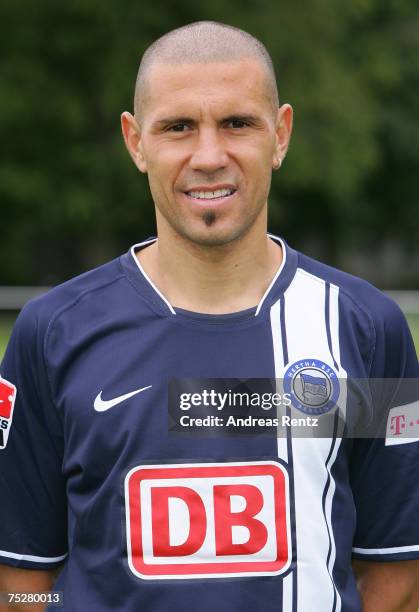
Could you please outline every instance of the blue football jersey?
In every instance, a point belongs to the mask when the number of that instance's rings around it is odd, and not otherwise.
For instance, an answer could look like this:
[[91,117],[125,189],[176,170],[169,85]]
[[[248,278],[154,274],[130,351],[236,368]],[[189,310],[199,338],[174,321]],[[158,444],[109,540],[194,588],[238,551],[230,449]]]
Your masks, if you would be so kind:
[[137,244],[121,257],[73,279],[28,302],[17,319],[0,371],[0,563],[23,568],[48,569],[63,565],[53,589],[64,592],[64,611],[191,611],[359,612],[361,608],[350,559],[387,560],[419,558],[418,436],[403,437],[401,429],[418,417],[416,401],[399,405],[396,392],[370,391],[362,409],[366,421],[390,419],[395,437],[353,438],[336,435],[317,437],[247,435],[178,436],[169,432],[168,391],[170,381],[200,379],[278,379],[305,398],[286,409],[294,415],[321,414],[339,381],[419,378],[418,360],[405,318],[394,302],[365,281],[318,262],[294,250],[278,237],[270,235],[283,249],[283,262],[257,307],[223,316],[195,313],[172,306],[144,272],[134,254],[156,238]]

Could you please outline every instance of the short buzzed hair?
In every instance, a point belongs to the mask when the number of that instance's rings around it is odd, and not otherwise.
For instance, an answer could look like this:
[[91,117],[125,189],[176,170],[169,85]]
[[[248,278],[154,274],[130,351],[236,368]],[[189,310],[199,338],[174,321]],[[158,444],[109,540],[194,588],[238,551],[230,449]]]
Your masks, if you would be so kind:
[[267,91],[275,113],[279,105],[278,91],[273,62],[265,46],[256,38],[247,32],[236,27],[213,21],[198,21],[173,30],[162,36],[149,46],[142,57],[137,76],[134,99],[134,111],[137,116],[141,116],[147,89],[147,77],[151,66],[155,63],[171,64],[194,63],[207,63],[237,60],[245,58],[251,58],[260,62],[265,70],[267,79]]

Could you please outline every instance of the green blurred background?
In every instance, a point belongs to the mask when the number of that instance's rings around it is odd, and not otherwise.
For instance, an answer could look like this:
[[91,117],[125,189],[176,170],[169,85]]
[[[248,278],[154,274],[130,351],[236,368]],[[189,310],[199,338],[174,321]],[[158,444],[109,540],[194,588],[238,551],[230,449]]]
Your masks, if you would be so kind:
[[[419,3],[414,0],[352,0],[348,2],[313,0],[297,3],[290,0],[211,0],[139,1],[83,0],[30,2],[21,0],[1,0],[0,21],[3,26],[0,41],[0,210],[0,285],[53,285],[116,256],[132,244],[155,232],[154,213],[146,179],[138,173],[123,147],[119,124],[120,112],[132,109],[133,88],[140,57],[150,43],[165,32],[189,22],[206,19],[217,20],[246,29],[266,43],[276,66],[281,102],[291,102],[295,112],[295,128],[290,150],[281,171],[275,173],[270,200],[270,231],[283,235],[292,246],[372,282],[381,288],[419,290]],[[10,328],[12,314],[0,316],[0,352]],[[419,344],[419,316],[409,318]]]

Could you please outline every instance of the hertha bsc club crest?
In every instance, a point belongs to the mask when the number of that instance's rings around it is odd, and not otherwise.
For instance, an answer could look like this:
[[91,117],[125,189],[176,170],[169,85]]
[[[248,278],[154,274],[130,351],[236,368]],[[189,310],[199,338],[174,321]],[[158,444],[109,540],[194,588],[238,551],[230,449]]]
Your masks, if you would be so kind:
[[287,368],[284,377],[284,391],[290,394],[292,405],[299,410],[307,414],[316,415],[321,415],[328,412],[334,408],[339,397],[340,387],[339,380],[336,373],[332,367],[320,360],[316,359],[304,359],[295,362]]
[[6,446],[12,421],[14,405],[16,397],[16,387],[11,383],[3,378],[0,377],[0,449],[4,449]]

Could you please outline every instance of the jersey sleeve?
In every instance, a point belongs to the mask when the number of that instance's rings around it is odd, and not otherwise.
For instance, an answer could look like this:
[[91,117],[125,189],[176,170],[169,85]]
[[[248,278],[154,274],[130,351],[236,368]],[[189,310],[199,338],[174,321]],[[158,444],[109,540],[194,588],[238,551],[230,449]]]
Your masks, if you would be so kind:
[[0,516],[0,563],[22,568],[48,569],[59,565],[67,555],[67,511],[64,479],[62,473],[63,441],[62,423],[51,398],[44,352],[44,327],[41,322],[42,309],[36,300],[27,305],[20,314],[15,324],[0,370],[0,489],[1,493]]
[[385,298],[380,318],[376,317],[374,324],[375,333],[373,357],[371,363],[370,376],[373,410],[380,412],[377,421],[382,421],[381,434],[373,439],[359,439],[354,441],[350,467],[353,493],[357,519],[353,548],[353,557],[361,559],[375,561],[407,560],[419,558],[419,439],[414,437],[388,438],[390,420],[394,414],[409,414],[409,425],[412,421],[414,413],[419,424],[419,366],[413,341],[405,318],[396,304]]

